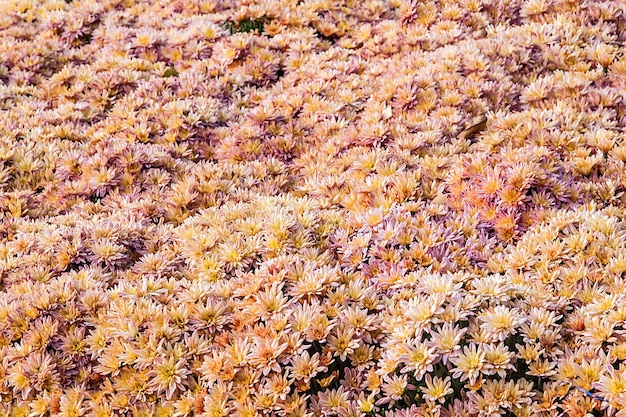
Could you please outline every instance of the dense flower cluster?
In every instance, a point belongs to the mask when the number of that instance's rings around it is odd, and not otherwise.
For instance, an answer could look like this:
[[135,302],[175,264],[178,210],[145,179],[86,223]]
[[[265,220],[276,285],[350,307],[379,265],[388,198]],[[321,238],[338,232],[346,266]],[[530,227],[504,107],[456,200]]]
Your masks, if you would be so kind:
[[473,417],[584,416],[591,412],[626,417],[626,23],[626,3],[612,0],[264,0],[2,0],[0,8],[0,414],[15,417],[82,416]]

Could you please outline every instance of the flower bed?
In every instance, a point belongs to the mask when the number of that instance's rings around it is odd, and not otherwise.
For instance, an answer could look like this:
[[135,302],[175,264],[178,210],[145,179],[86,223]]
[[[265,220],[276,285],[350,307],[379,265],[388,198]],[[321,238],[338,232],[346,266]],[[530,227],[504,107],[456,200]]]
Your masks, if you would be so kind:
[[98,0],[3,0],[0,11],[0,414],[10,416],[224,416],[337,417],[626,415],[626,112],[625,4],[615,1],[541,0],[367,0],[168,1]]

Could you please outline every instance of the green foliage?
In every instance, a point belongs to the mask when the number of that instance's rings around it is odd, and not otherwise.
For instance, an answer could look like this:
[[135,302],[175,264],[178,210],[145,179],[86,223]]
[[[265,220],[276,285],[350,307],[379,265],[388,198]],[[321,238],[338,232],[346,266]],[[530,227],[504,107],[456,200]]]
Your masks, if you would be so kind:
[[267,18],[262,17],[258,19],[253,19],[247,18],[243,20],[237,22],[229,20],[224,23],[224,27],[228,30],[230,34],[239,33],[247,33],[253,31],[257,31],[262,34],[264,28],[264,24],[267,22]]
[[173,66],[168,66],[165,71],[163,76],[166,77],[178,76],[179,74]]

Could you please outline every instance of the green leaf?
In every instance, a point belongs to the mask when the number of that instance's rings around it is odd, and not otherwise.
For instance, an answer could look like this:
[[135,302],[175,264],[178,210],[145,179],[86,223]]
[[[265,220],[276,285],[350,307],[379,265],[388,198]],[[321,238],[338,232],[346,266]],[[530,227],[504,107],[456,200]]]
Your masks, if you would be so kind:
[[224,28],[230,32],[230,34],[239,33],[247,33],[253,31],[257,31],[260,33],[262,33],[264,29],[264,25],[267,20],[265,17],[262,17],[258,19],[253,19],[247,18],[243,20],[237,22],[229,20],[223,23]]
[[173,66],[169,66],[165,71],[163,76],[166,77],[178,76],[179,74]]

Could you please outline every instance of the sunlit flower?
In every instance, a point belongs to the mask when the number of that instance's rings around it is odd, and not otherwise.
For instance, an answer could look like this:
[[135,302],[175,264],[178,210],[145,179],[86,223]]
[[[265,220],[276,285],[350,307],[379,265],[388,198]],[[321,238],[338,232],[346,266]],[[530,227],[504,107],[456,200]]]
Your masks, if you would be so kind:
[[507,373],[508,372],[517,370],[511,362],[515,356],[513,352],[510,352],[506,345],[502,343],[495,345],[488,344],[484,346],[486,364],[483,372],[487,375],[493,374],[497,374],[504,379]]
[[255,341],[249,360],[250,364],[257,367],[265,376],[271,371],[280,372],[280,365],[277,361],[278,357],[287,346],[285,343],[281,344],[277,338],[270,341],[264,339],[258,338]]
[[450,360],[456,366],[452,369],[454,378],[459,378],[460,376],[461,381],[469,380],[472,384],[476,382],[484,368],[486,364],[485,359],[485,353],[481,348],[481,347],[475,344],[471,344],[470,346],[465,346],[462,351],[457,354],[458,355]]
[[449,376],[444,379],[437,377],[431,377],[431,375],[426,375],[425,380],[425,386],[420,388],[423,394],[424,399],[434,402],[438,402],[443,403],[446,396],[454,392],[451,387],[450,380]]
[[187,378],[190,372],[185,366],[186,364],[184,359],[175,360],[175,358],[170,356],[169,358],[158,361],[157,362],[153,371],[151,371],[148,375],[152,377],[150,384],[151,386],[156,388],[157,392],[164,393],[167,399],[171,399],[175,392],[180,391],[188,385]]
[[291,359],[290,376],[297,380],[302,379],[308,380],[314,377],[319,372],[323,371],[327,368],[320,365],[319,356],[317,352],[311,356],[306,350],[301,355],[295,356]]
[[509,334],[515,332],[515,328],[524,322],[525,318],[521,316],[516,309],[510,309],[505,306],[497,306],[492,310],[486,311],[479,316],[479,318],[483,323],[479,326],[483,329],[486,330],[488,334],[492,336],[497,340],[504,341]]
[[415,378],[418,381],[422,380],[423,376],[429,372],[433,372],[433,362],[437,359],[436,355],[434,354],[435,348],[430,346],[426,343],[413,341],[404,345],[404,353],[399,357],[399,361],[405,365],[401,370],[402,373],[410,372],[412,371]]
[[449,363],[452,356],[461,349],[460,342],[464,335],[467,329],[462,329],[455,325],[446,322],[443,326],[435,328],[435,329],[431,334],[431,338],[429,342],[430,345],[436,348],[436,352],[441,355],[442,362],[445,364]]
[[342,385],[336,390],[329,390],[323,391],[319,393],[319,405],[328,413],[337,414],[341,414],[345,412],[349,404],[348,401],[348,391],[347,393]]
[[336,327],[327,340],[329,348],[337,354],[342,361],[346,359],[347,355],[353,353],[355,348],[359,347],[359,340],[354,338],[355,334],[354,329],[345,327]]
[[376,402],[376,405],[380,405],[389,403],[393,404],[398,401],[400,401],[407,390],[413,390],[416,388],[407,382],[408,376],[404,375],[399,376],[395,375],[391,376],[385,375],[383,378],[382,388],[383,394],[382,398]]

